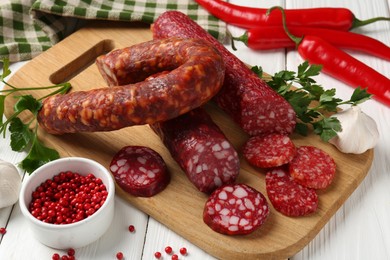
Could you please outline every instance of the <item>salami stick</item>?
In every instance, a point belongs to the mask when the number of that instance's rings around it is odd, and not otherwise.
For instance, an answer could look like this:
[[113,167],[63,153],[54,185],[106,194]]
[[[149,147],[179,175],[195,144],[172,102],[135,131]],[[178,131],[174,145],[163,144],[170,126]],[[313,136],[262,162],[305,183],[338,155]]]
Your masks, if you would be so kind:
[[245,131],[251,135],[256,135],[274,133],[289,134],[294,130],[296,122],[296,114],[288,102],[274,91],[261,79],[254,73],[241,61],[201,27],[184,14],[177,11],[167,11],[160,16],[152,26],[152,30],[154,39],[161,39],[174,36],[185,38],[197,38],[206,40],[216,47],[222,55],[226,68],[225,78],[223,86],[221,90],[215,98],[216,103],[232,117],[241,127]]
[[151,80],[138,82],[130,85],[107,87],[85,91],[78,91],[63,95],[52,96],[44,100],[42,108],[38,115],[38,121],[41,127],[48,132],[54,134],[93,131],[110,131],[133,125],[148,124],[166,120],[176,117],[202,105],[213,97],[220,90],[224,76],[224,64],[218,51],[202,40],[170,38],[169,39],[149,41],[123,49],[115,51],[110,55],[119,55],[118,61],[113,65],[122,72],[128,71],[126,64],[134,64],[129,73],[136,76],[136,82],[158,72],[169,70],[170,72],[157,77]]
[[180,166],[186,174],[189,179],[196,187],[199,190],[206,193],[210,193],[220,186],[233,183],[238,176],[240,167],[237,153],[220,129],[212,120],[210,116],[200,107],[185,114],[173,119],[163,122],[152,124],[151,127],[161,138],[175,160]]

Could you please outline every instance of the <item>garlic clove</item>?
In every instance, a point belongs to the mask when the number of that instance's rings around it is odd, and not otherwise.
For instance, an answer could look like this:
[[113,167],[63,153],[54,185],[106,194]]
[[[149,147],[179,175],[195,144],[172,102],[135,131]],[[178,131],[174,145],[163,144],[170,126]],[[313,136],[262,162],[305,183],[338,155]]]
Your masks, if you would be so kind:
[[329,140],[329,142],[337,147],[341,152],[348,153],[359,154],[363,153],[372,148],[376,145],[379,139],[379,132],[375,121],[369,116],[363,112],[359,106],[353,106],[332,116],[337,118],[340,122],[342,127],[342,131],[337,133],[337,136]]
[[2,208],[10,206],[17,202],[21,186],[21,178],[18,170],[12,163],[4,161],[0,159],[0,208]]

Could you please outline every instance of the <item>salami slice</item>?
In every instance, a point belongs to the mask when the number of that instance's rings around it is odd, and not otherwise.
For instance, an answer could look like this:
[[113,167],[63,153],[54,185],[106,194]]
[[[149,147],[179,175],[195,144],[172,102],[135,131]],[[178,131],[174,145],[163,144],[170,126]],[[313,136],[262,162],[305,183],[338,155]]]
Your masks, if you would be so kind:
[[286,216],[295,217],[307,215],[315,212],[318,206],[318,197],[316,191],[301,185],[298,183],[291,177],[286,169],[280,167],[270,170],[266,175],[266,189],[269,200],[275,209]]
[[336,170],[336,165],[332,157],[321,149],[311,146],[302,146],[297,149],[297,153],[296,155],[289,165],[289,170],[291,175],[295,181],[307,187],[317,189],[324,189],[330,185],[334,178]]
[[162,157],[156,152],[150,148],[141,146],[126,146],[116,153],[111,162],[110,167],[111,172],[112,172],[116,182],[123,190],[135,196],[144,197],[150,197],[162,191],[168,185],[170,178],[166,165]]
[[162,140],[173,158],[179,165],[196,188],[201,191],[206,193],[210,193],[217,188],[225,184],[230,184],[234,182],[239,174],[240,166],[238,154],[232,145],[221,130],[203,108],[197,108],[179,117],[163,122],[152,124],[151,127]]
[[275,134],[271,134],[264,136],[259,136],[251,137],[245,144],[243,148],[243,154],[247,161],[251,164],[258,167],[263,168],[277,167],[288,163],[292,160],[296,152],[296,149],[294,144],[289,137],[285,135]]
[[269,209],[267,201],[263,194],[251,187],[245,184],[232,184],[223,186],[215,190],[210,196],[205,205],[203,216],[204,222],[213,230],[219,233],[230,235],[241,235],[251,233],[260,227],[266,220],[269,214]]

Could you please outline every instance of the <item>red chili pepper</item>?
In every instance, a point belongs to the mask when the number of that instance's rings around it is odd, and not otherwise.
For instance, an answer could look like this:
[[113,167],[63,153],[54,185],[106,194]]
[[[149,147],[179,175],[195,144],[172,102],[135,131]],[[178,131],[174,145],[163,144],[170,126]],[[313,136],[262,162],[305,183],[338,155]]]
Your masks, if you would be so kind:
[[[288,29],[294,36],[301,37],[305,35],[317,36],[335,46],[340,48],[363,52],[390,61],[390,47],[375,39],[364,35],[351,32],[333,30],[321,28],[301,27],[289,27]],[[256,50],[265,50],[281,48],[290,48],[295,47],[295,42],[288,36],[283,27],[279,26],[274,26],[270,27],[262,27],[250,29],[241,36],[237,37],[231,37],[235,40],[244,42],[249,48]]]
[[[319,27],[346,31],[378,21],[383,20],[390,21],[390,18],[386,17],[378,17],[366,20],[358,20],[355,16],[348,8],[308,8],[306,9],[293,9],[285,10],[288,26],[302,26]],[[200,5],[213,15],[227,23],[230,24],[247,29],[262,26],[282,26],[282,18],[280,13],[275,13],[269,16],[266,14],[268,9],[241,6],[232,4],[221,0],[194,0]]]
[[[324,40],[316,36],[308,35],[301,37],[297,37],[291,34],[287,28],[286,22],[286,16],[282,15],[283,23],[286,32],[292,40],[296,43],[297,49],[302,58],[313,64],[318,64],[322,65],[322,71],[329,75],[350,85],[353,87],[367,88],[367,92],[374,95],[374,98],[389,106],[390,106],[390,79],[338,48]],[[281,7],[274,7],[269,10],[271,11],[275,8],[281,9],[283,15],[284,11]]]

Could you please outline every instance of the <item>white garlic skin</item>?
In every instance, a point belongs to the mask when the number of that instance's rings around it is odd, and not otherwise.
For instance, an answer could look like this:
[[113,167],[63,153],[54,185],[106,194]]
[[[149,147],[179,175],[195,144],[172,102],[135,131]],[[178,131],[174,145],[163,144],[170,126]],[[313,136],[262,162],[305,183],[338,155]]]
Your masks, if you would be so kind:
[[21,185],[21,178],[18,170],[12,163],[4,161],[0,159],[0,208],[4,208],[12,205],[18,201]]
[[363,153],[372,148],[377,144],[379,138],[379,134],[377,126],[375,121],[369,116],[363,112],[359,106],[353,106],[332,116],[333,117],[337,117],[340,122],[342,127],[342,131],[337,133],[337,136],[329,140],[329,144],[330,143],[334,145],[342,152],[346,153],[359,154]]

